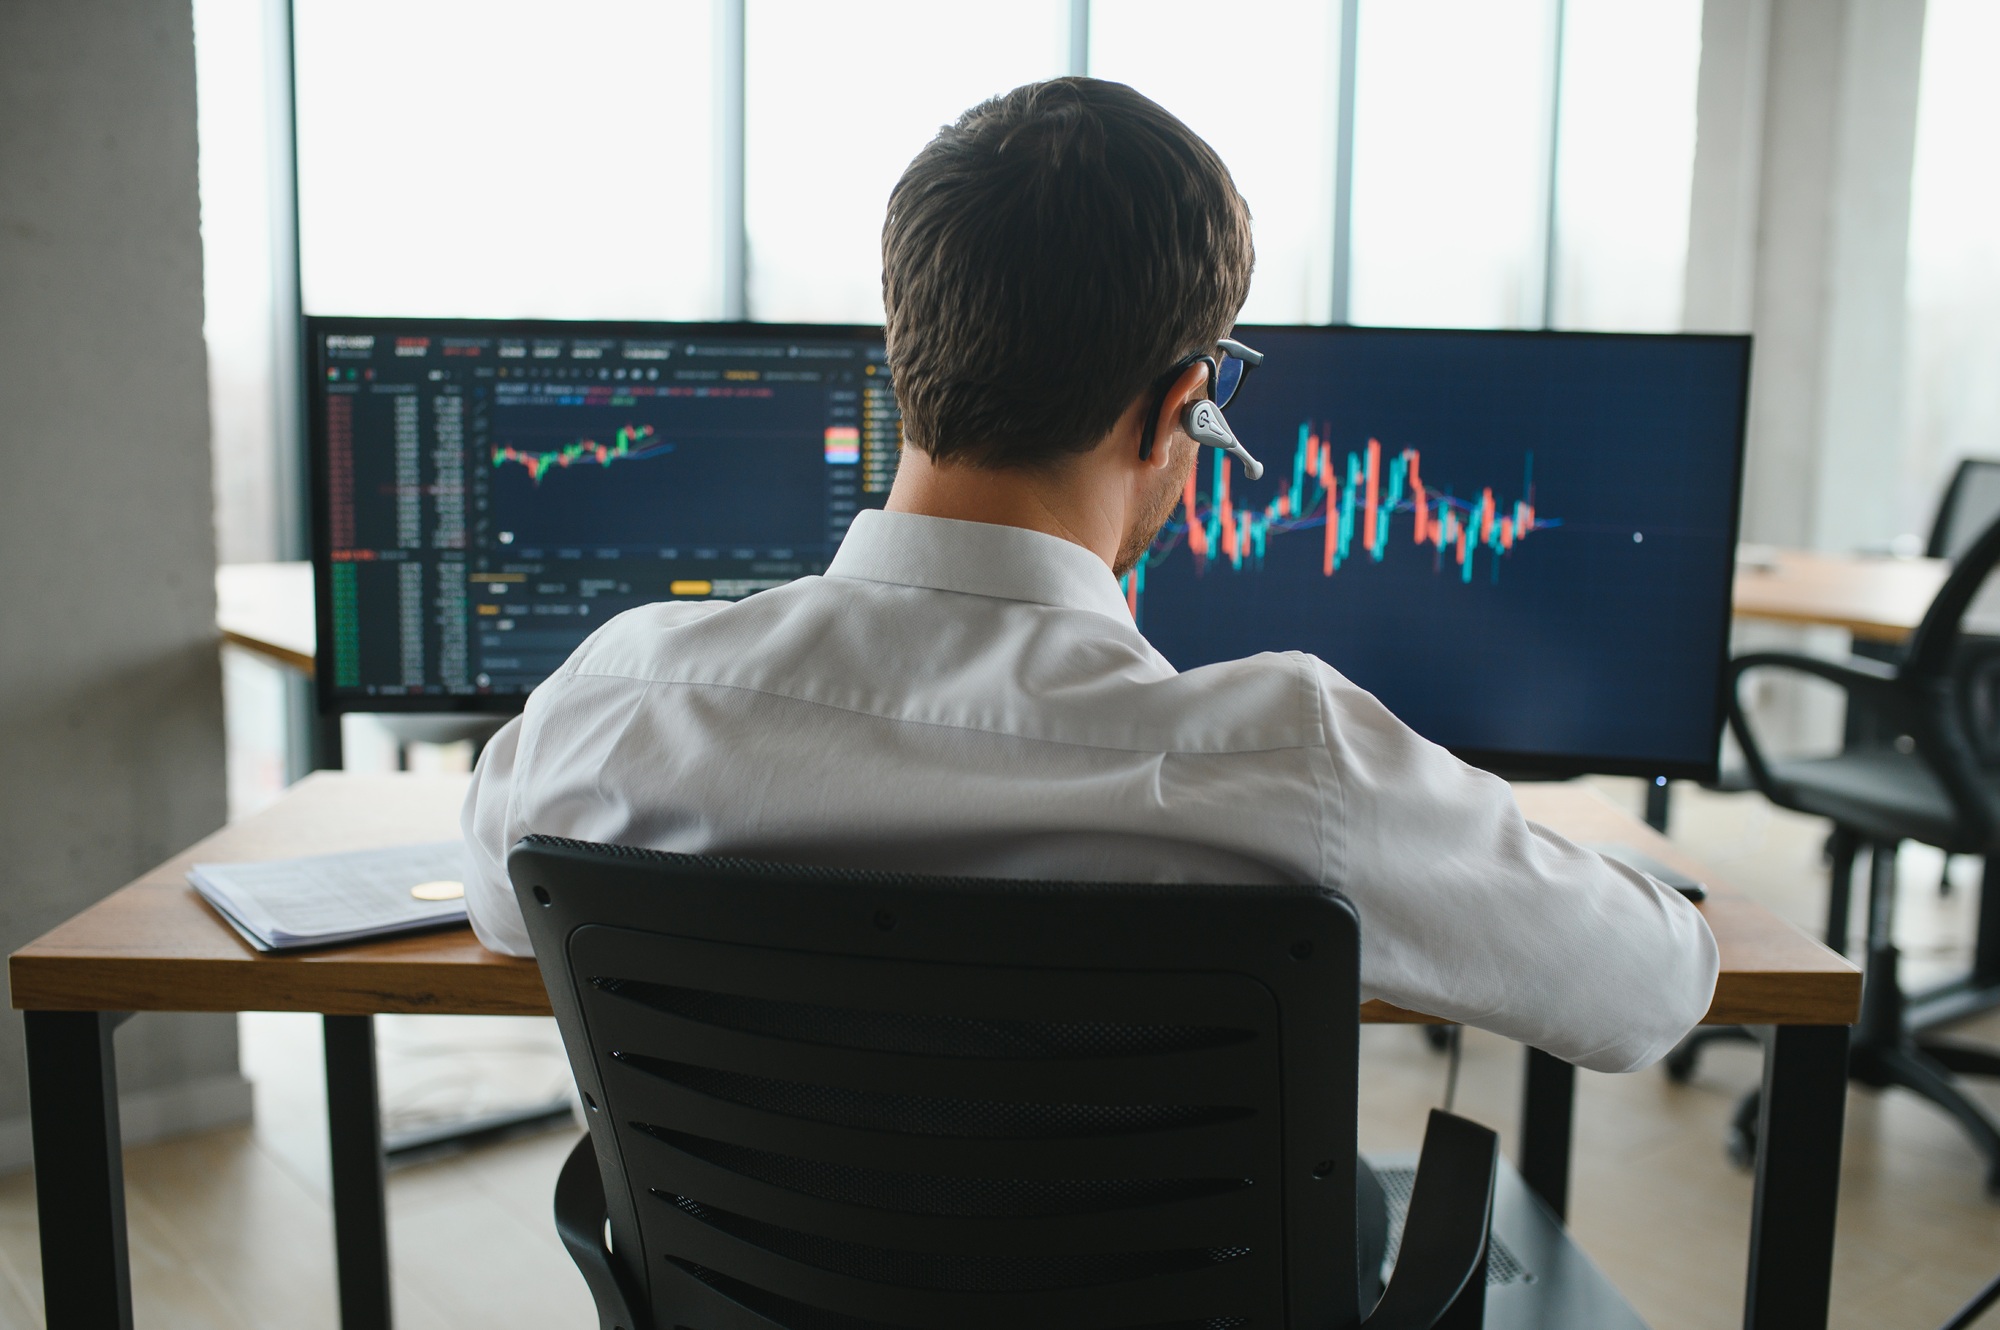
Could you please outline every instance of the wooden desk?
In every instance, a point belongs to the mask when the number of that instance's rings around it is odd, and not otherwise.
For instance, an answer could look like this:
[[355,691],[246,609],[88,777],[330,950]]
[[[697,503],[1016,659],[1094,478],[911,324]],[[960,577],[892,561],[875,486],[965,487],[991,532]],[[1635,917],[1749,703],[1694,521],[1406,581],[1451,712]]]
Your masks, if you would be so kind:
[[[336,1236],[344,1328],[388,1327],[388,1276],[380,1129],[375,1107],[371,1016],[376,1013],[545,1014],[550,1010],[534,963],[487,953],[467,929],[294,956],[263,956],[249,947],[185,885],[192,862],[287,856],[437,839],[453,834],[465,777],[319,774],[302,781],[271,807],[214,835],[20,950],[9,961],[14,1006],[25,1011],[38,1176],[63,1182],[38,1191],[49,1330],[131,1325],[111,1035],[123,1012],[283,1010],[325,1013]],[[1746,1325],[1824,1326],[1845,1088],[1846,1027],[1859,1011],[1860,975],[1851,965],[1753,903],[1716,883],[1706,908],[1724,962],[1709,1021],[1771,1026]],[[1536,1053],[1531,1058],[1521,1172],[1560,1211],[1567,1189],[1572,1069]],[[1694,874],[1703,870],[1635,820],[1581,786],[1518,786],[1527,813],[1583,841],[1624,841]],[[1362,1011],[1366,1020],[1426,1020],[1373,1002]]]
[[312,677],[316,662],[317,636],[312,568],[306,561],[250,564],[224,564],[216,569],[217,625],[224,640]]
[[1905,559],[1746,547],[1734,578],[1734,613],[1739,617],[1799,624],[1840,627],[1860,639],[1896,643],[1909,638],[1949,573],[1945,560],[1923,558]]

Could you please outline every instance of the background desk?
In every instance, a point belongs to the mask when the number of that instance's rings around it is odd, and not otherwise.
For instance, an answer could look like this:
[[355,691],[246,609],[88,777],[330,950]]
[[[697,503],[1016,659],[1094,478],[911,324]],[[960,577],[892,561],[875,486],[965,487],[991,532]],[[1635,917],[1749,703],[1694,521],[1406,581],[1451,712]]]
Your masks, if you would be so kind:
[[1915,629],[1950,571],[1946,560],[1925,558],[1903,559],[1776,549],[1759,551],[1746,547],[1744,554],[1765,557],[1739,563],[1734,581],[1734,612],[1737,617],[1806,625],[1839,627],[1864,640],[1893,643],[1905,641]]
[[216,569],[217,625],[224,640],[310,677],[315,673],[317,637],[312,569],[308,562],[224,564]]
[[[303,955],[262,956],[245,945],[185,884],[191,862],[288,856],[435,839],[453,834],[465,778],[328,774],[307,778],[267,810],[213,835],[20,951],[10,961],[13,1002],[26,1016],[46,1302],[50,1330],[131,1326],[112,1033],[121,1014],[138,1010],[299,1011],[324,1013],[342,1325],[348,1330],[390,1325],[383,1174],[370,1017],[375,1013],[548,1014],[548,1001],[533,963],[488,953],[467,929]],[[1860,979],[1854,968],[1757,905],[1718,886],[1705,908],[1722,950],[1723,967],[1709,1021],[1771,1027],[1762,1140],[1756,1183],[1746,1326],[1824,1327],[1845,1095],[1846,1027],[1858,1010]],[[1567,1192],[1571,1068],[1531,1054],[1523,1174],[1559,1212]],[[1523,786],[1516,792],[1528,814],[1584,841],[1626,841],[1693,873],[1701,870],[1632,818],[1580,786]],[[1421,1021],[1427,1017],[1370,1002],[1363,1019]]]

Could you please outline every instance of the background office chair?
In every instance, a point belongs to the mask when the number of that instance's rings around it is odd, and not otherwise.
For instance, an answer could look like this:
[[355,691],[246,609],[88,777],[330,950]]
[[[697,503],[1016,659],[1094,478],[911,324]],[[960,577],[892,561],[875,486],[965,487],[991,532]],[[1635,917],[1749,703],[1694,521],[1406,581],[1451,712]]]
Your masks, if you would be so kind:
[[1995,520],[2000,520],[2000,459],[1967,458],[1960,461],[1939,503],[1928,538],[1926,556],[1956,563]]
[[[1728,718],[1756,787],[1781,807],[1828,818],[1835,824],[1827,944],[1844,951],[1851,874],[1857,850],[1866,849],[1870,864],[1863,1007],[1851,1044],[1851,1074],[1866,1085],[1907,1087],[1952,1113],[1988,1161],[1988,1188],[2000,1193],[2000,1121],[1960,1089],[1952,1073],[2000,1075],[2000,1053],[1916,1036],[1907,1014],[1893,934],[1896,850],[1903,840],[1917,840],[1953,853],[1986,855],[1984,891],[1989,902],[2000,896],[2000,713],[1993,704],[2000,675],[2000,639],[1968,631],[1968,616],[2000,561],[2000,522],[1993,522],[1966,548],[1896,664],[1855,656],[1844,662],[1788,653],[1750,653],[1731,662]],[[1874,741],[1849,745],[1835,756],[1788,761],[1769,758],[1757,740],[1741,702],[1741,682],[1746,673],[1778,668],[1828,680],[1846,690],[1850,715],[1860,712]],[[1741,1105],[1733,1127],[1740,1156],[1754,1150],[1755,1095]],[[1703,1032],[1669,1058],[1669,1073],[1684,1079],[1702,1042],[1722,1032]],[[2000,909],[1982,911],[1983,928],[2000,921]],[[1960,1004],[1954,1015],[1968,1014],[1977,1004]]]
[[[1928,538],[1925,552],[1927,557],[1943,559],[1955,564],[1983,532],[2000,517],[2000,459],[1966,458],[1960,461],[1940,500]],[[1856,654],[1894,660],[1901,648],[1884,644],[1856,643]],[[1947,853],[1937,888],[1942,896],[1951,893],[1951,855]]]
[[[821,870],[663,854],[531,837],[510,855],[510,871],[588,1111],[590,1134],[565,1165],[557,1194],[558,1227],[597,1299],[603,1326],[639,1330],[885,1330],[899,1326],[1205,1329],[1245,1326],[1472,1327],[1483,1323],[1497,1160],[1493,1133],[1447,1114],[1432,1114],[1392,1282],[1378,1305],[1360,1245],[1356,1175],[1358,936],[1351,906],[1321,888],[1031,883]],[[1629,1313],[1595,1316],[1589,1325],[1637,1325]]]

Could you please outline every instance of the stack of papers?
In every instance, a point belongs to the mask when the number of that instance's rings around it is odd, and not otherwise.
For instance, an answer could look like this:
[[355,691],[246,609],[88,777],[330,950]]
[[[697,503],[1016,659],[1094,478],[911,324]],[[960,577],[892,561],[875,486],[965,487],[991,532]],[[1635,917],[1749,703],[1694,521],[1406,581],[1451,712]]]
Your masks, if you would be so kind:
[[260,952],[316,947],[438,928],[467,921],[462,885],[468,868],[463,842],[450,841],[348,853],[263,862],[195,864],[188,875],[191,886]]

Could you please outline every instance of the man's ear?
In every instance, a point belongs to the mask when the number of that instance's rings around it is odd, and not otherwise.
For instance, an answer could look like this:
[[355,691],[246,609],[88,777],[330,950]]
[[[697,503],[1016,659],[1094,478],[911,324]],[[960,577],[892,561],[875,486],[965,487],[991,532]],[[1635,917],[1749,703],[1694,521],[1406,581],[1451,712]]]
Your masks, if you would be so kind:
[[1187,407],[1207,394],[1209,366],[1202,360],[1184,370],[1168,388],[1154,423],[1153,445],[1151,453],[1144,459],[1144,464],[1155,469],[1164,469],[1169,463],[1174,451],[1171,442],[1173,435],[1181,430],[1181,418]]

